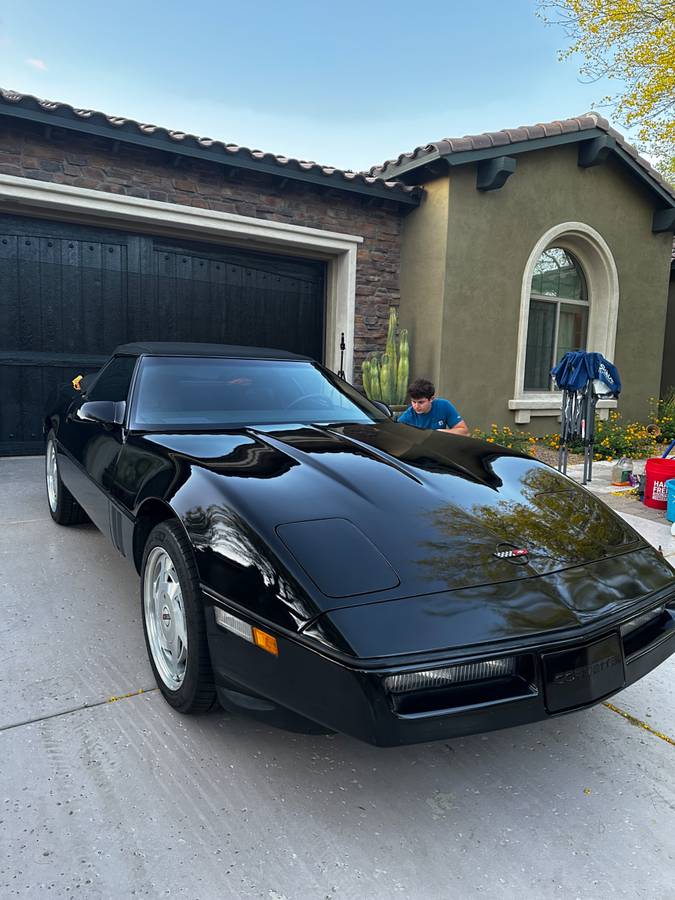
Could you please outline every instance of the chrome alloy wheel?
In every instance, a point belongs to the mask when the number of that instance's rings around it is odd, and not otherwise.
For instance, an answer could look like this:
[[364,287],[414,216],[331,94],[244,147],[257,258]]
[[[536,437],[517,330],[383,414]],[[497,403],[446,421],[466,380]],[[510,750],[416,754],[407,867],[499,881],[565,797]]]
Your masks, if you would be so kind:
[[156,668],[163,682],[170,690],[175,691],[181,687],[185,676],[187,659],[187,630],[182,592],[174,564],[170,556],[163,547],[155,547],[150,552],[145,569],[143,588],[143,608],[149,645]]
[[49,506],[52,512],[56,512],[58,501],[58,472],[55,443],[51,438],[48,442],[46,450],[46,480]]

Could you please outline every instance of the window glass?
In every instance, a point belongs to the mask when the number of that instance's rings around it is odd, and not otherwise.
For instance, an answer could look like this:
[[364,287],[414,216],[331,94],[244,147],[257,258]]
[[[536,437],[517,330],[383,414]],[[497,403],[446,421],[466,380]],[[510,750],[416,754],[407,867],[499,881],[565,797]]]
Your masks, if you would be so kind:
[[555,329],[556,305],[552,303],[531,299],[528,325],[524,388],[528,390],[547,390],[550,386],[550,372]]
[[366,423],[387,418],[355,390],[332,374],[309,362],[246,359],[146,357],[142,360],[135,389],[131,418],[133,428],[198,427],[291,423]]
[[560,304],[557,349],[554,361],[558,362],[566,352],[582,349],[586,346],[587,323],[588,317],[588,307],[584,306]]
[[526,351],[524,390],[549,390],[554,388],[549,372],[567,351],[586,349],[589,307],[585,279],[579,264],[571,254],[558,246],[544,251],[536,263],[532,279]]
[[91,388],[87,390],[86,397],[88,401],[100,400],[119,401],[126,401],[137,357],[122,356],[115,358],[101,370]]
[[559,298],[582,300],[586,299],[586,290],[583,275],[579,266],[573,256],[561,248],[553,247],[543,252],[535,266],[531,288],[531,293]]

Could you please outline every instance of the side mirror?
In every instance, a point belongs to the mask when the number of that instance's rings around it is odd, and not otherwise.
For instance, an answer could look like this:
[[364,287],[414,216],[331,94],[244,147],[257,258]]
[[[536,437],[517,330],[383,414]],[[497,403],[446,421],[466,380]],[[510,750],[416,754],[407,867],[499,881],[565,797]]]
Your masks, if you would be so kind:
[[119,425],[123,424],[126,406],[124,401],[103,401],[88,401],[83,403],[76,412],[76,418],[82,421],[94,422],[109,426]]
[[377,407],[381,411],[390,418],[393,418],[393,413],[387,404],[381,401],[377,400],[370,400],[371,403]]

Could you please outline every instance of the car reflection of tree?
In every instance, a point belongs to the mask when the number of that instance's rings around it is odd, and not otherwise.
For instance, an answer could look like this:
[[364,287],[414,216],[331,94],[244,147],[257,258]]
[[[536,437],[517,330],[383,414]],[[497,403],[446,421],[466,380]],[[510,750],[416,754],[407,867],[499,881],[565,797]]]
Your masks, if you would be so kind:
[[205,555],[203,570],[209,575],[209,582],[215,590],[235,600],[244,601],[250,609],[287,627],[298,627],[308,621],[315,610],[306,599],[275,566],[264,549],[264,545],[250,532],[245,524],[236,514],[220,505],[212,504],[206,508],[199,506],[190,509],[184,516],[185,525],[190,533],[195,551]]
[[[602,558],[613,551],[621,552],[635,540],[614,515],[591,496],[577,488],[569,489],[546,468],[533,466],[521,476],[521,495],[516,498],[503,498],[496,492],[494,502],[474,505],[467,511],[453,504],[440,506],[430,514],[433,528],[439,539],[422,543],[425,553],[419,564],[427,573],[427,579],[447,581],[449,587],[515,579],[551,572],[564,566],[575,565]],[[527,565],[517,565],[493,557],[498,544],[503,543],[528,548]],[[563,489],[551,490],[552,485]]]

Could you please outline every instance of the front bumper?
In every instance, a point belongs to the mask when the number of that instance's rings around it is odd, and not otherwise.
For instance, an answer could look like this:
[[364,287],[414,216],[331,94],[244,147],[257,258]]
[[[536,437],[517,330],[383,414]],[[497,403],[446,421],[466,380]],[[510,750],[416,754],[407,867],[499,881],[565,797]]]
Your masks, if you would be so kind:
[[[331,730],[338,731],[382,747],[445,739],[543,720],[594,705],[640,679],[675,652],[675,602],[672,597],[648,604],[647,610],[664,605],[663,613],[627,635],[620,627],[632,618],[575,634],[494,651],[442,659],[435,653],[432,659],[410,662],[358,661],[341,658],[312,644],[275,631],[279,652],[275,657],[217,626],[212,605],[228,606],[206,596],[207,630],[216,685],[222,693],[233,690],[259,699],[258,714],[280,707]],[[389,676],[507,656],[517,657],[512,673],[506,677],[465,682],[449,687],[394,693],[386,687]]]

